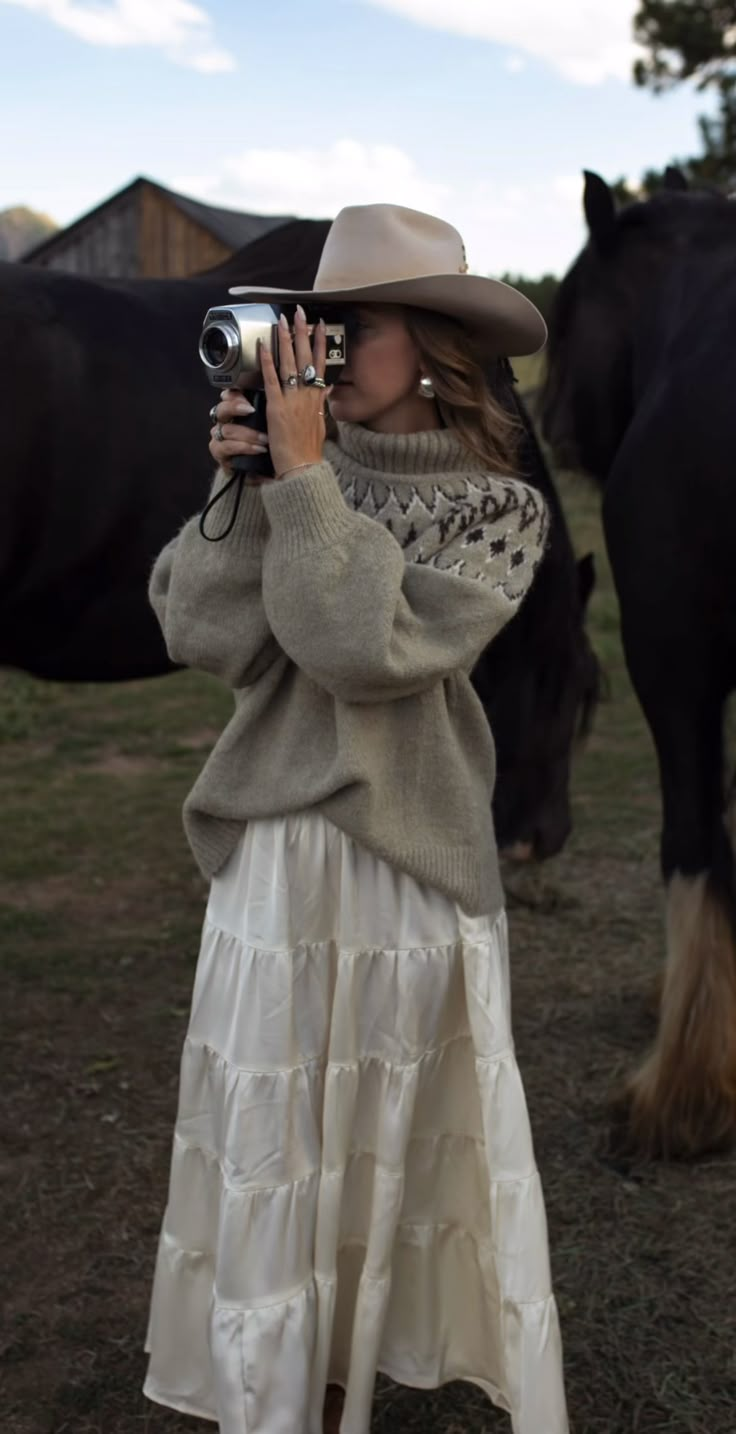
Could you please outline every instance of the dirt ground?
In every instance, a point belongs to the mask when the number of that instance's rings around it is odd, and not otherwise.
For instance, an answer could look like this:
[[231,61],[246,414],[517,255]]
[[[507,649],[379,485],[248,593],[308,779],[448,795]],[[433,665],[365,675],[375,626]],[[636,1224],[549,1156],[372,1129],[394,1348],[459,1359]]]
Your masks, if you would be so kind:
[[[4,1087],[0,1194],[4,1313],[0,1341],[2,1430],[14,1434],[196,1434],[214,1427],[150,1405],[141,1394],[148,1295],[167,1178],[178,1074],[205,892],[184,844],[177,809],[227,711],[229,700],[213,683],[192,674],[111,688],[46,686],[15,674],[0,677],[0,759],[5,841],[0,867]],[[615,609],[592,496],[570,488],[567,497],[579,548],[596,547],[601,575],[593,612],[594,638],[609,671],[610,695],[575,773],[575,834],[564,853],[542,869],[508,871],[515,1031],[547,1202],[555,1283],[562,1320],[572,1434],[733,1434],[736,1429],[736,1160],[730,1155],[687,1165],[618,1167],[605,1158],[606,1098],[615,1079],[643,1052],[654,1028],[652,994],[663,951],[661,902],[657,875],[658,797],[652,751],[621,666]],[[374,1434],[496,1434],[509,1426],[479,1392],[456,1384],[428,1396],[380,1382],[375,1403]]]

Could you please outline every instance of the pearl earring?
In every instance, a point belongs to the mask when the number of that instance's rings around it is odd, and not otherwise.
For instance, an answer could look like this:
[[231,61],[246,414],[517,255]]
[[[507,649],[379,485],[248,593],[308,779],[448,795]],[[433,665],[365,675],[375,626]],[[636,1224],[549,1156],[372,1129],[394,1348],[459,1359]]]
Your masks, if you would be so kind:
[[428,376],[424,376],[420,379],[418,391],[420,396],[426,399],[434,399],[435,395],[435,391],[431,380]]

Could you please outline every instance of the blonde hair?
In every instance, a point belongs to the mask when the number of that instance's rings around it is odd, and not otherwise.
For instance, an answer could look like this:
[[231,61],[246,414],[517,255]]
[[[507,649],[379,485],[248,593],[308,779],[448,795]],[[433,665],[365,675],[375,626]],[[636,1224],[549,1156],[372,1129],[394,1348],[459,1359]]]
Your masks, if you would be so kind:
[[523,428],[515,412],[505,408],[494,396],[488,377],[488,360],[484,362],[480,343],[459,321],[437,313],[414,308],[404,308],[404,316],[408,331],[419,351],[423,372],[432,382],[440,415],[445,425],[456,432],[464,444],[484,462],[492,472],[514,477],[518,472],[518,448]]

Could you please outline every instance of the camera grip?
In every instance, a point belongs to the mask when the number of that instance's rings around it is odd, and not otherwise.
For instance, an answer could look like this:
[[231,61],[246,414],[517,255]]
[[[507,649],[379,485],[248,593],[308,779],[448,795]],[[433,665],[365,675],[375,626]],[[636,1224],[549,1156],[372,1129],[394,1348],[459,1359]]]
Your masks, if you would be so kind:
[[[263,453],[235,455],[230,461],[230,465],[235,472],[254,477],[273,477],[275,473],[269,451]],[[254,412],[244,417],[231,420],[243,426],[262,432],[266,429],[266,398],[263,390],[250,391],[244,395],[253,404]]]

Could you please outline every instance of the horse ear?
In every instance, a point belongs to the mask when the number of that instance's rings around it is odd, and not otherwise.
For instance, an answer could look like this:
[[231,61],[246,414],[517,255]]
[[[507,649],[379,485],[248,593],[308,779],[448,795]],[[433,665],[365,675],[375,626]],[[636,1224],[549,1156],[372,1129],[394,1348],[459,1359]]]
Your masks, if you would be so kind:
[[664,186],[665,190],[673,192],[687,192],[689,189],[689,184],[687,178],[679,167],[673,166],[667,166],[664,173]]
[[591,552],[582,557],[577,563],[578,587],[581,609],[584,613],[595,585],[596,578],[594,554]]
[[585,170],[584,175],[585,180],[584,201],[584,212],[593,243],[600,253],[605,253],[611,249],[616,235],[616,206],[613,194],[607,183],[598,174]]

